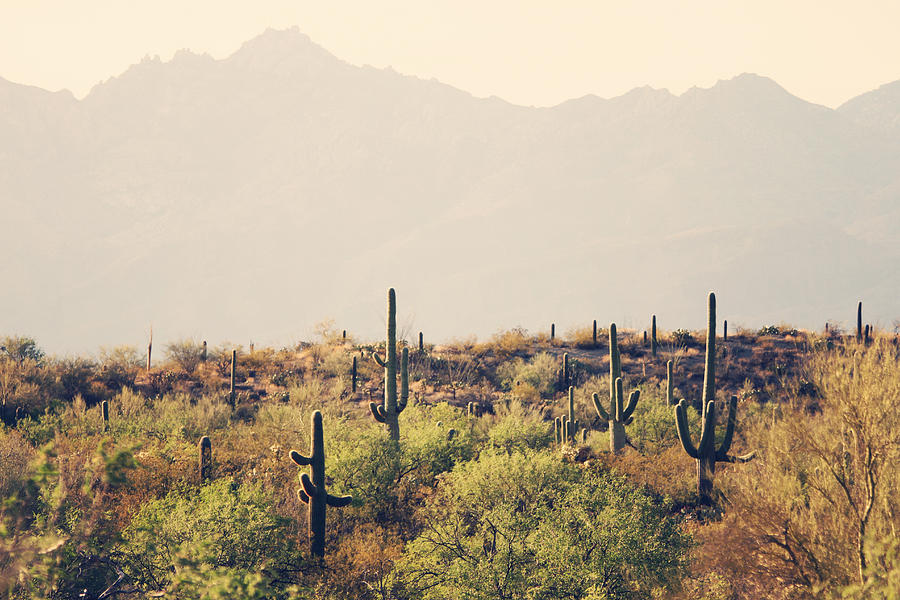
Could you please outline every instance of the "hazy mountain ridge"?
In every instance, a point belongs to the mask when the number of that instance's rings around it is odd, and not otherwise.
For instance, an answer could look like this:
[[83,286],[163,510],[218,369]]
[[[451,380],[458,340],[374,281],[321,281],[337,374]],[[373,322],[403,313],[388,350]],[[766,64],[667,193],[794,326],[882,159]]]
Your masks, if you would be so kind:
[[705,291],[715,288],[732,322],[753,325],[784,319],[816,327],[826,318],[850,319],[857,296],[871,303],[872,321],[897,318],[900,284],[893,274],[900,252],[900,136],[894,135],[900,97],[890,85],[850,101],[836,111],[800,100],[767,78],[747,74],[678,96],[644,87],[610,100],[589,96],[549,108],[522,108],[496,98],[480,99],[444,84],[342,62],[296,31],[268,31],[222,61],[182,51],[170,63],[149,59],[95,87],[84,100],[0,81],[0,191],[10,229],[10,254],[0,267],[7,293],[0,302],[0,331],[30,333],[55,350],[136,341],[151,321],[163,337],[185,335],[288,343],[325,316],[362,335],[378,335],[385,287],[397,286],[401,311],[434,338],[512,327],[546,328],[552,319],[563,327],[596,318],[640,325],[653,310],[671,328],[701,324]]

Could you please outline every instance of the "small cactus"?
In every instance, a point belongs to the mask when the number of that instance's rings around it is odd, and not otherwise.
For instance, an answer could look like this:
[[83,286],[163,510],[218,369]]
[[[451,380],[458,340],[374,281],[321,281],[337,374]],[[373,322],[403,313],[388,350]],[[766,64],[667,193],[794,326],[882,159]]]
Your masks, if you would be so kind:
[[467,407],[467,416],[471,418],[480,417],[482,413],[481,405],[477,402],[468,402]]
[[199,476],[201,484],[210,480],[212,475],[211,458],[211,442],[209,437],[204,435],[200,438],[198,446],[199,456]]
[[674,406],[674,396],[673,373],[673,363],[670,359],[667,363],[667,372],[666,395],[666,406]]
[[424,353],[424,345],[423,332],[420,331],[418,337],[418,349],[420,353]]
[[553,342],[555,338],[555,324],[553,323],[551,323],[550,337],[550,341]]
[[558,447],[562,442],[562,418],[557,416],[554,420],[554,429],[555,441]]
[[312,477],[305,473],[301,473],[300,480],[302,488],[298,490],[298,498],[309,506],[308,526],[310,549],[312,555],[320,558],[324,557],[325,548],[326,506],[343,507],[351,503],[352,496],[333,496],[327,493],[326,486],[322,413],[317,410],[312,413],[310,452],[309,458],[292,449],[289,454],[292,461],[300,466],[309,466]]
[[863,327],[862,322],[862,301],[859,301],[857,311],[857,331],[856,336],[857,342],[862,342]]
[[385,369],[384,403],[380,405],[370,402],[370,411],[376,421],[387,425],[389,435],[392,440],[399,440],[400,434],[398,416],[406,408],[409,393],[408,384],[408,348],[403,348],[401,355],[400,375],[401,385],[399,396],[397,389],[396,314],[396,293],[392,287],[388,292],[386,354],[384,359],[373,352],[372,357],[377,364]]
[[715,401],[715,360],[716,354],[715,345],[716,301],[714,293],[710,292],[708,299],[708,323],[704,381],[702,399],[702,426],[700,443],[695,447],[692,443],[686,415],[686,404],[684,398],[674,408],[679,439],[686,453],[697,461],[698,485],[698,493],[700,502],[709,506],[712,502],[713,481],[716,462],[745,462],[753,458],[754,453],[739,457],[733,457],[728,455],[732,441],[736,420],[737,397],[733,395],[730,401],[725,435],[719,449],[715,447],[716,410]]
[[235,408],[236,402],[236,372],[237,352],[235,348],[232,351],[231,367],[230,378],[230,390],[229,397],[231,406]]
[[206,362],[208,357],[208,348],[207,341],[204,340],[202,343],[201,358],[201,362]]
[[147,371],[150,371],[152,362],[151,360],[152,352],[152,343],[153,335],[152,324],[150,330],[147,353]]
[[109,430],[109,410],[108,401],[103,400],[101,404],[101,409],[103,424],[103,431],[106,432]]

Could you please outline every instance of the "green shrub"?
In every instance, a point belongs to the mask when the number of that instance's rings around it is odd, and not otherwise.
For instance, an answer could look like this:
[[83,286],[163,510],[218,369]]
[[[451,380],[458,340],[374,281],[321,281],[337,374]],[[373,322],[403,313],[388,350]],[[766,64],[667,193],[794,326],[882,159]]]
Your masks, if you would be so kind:
[[420,514],[424,533],[408,543],[394,576],[394,585],[411,598],[431,599],[456,598],[484,599],[503,598],[644,598],[674,587],[685,570],[689,538],[680,532],[679,523],[668,515],[668,506],[631,487],[623,478],[606,473],[594,473],[563,463],[549,453],[484,454],[477,460],[460,465],[448,476]]
[[543,396],[548,396],[554,393],[558,380],[559,359],[548,353],[539,353],[529,361],[518,357],[499,366],[497,370],[497,374],[501,385],[506,391],[513,391],[516,387],[525,385],[533,387]]
[[491,446],[509,452],[541,449],[548,447],[552,443],[554,436],[551,423],[544,422],[539,413],[525,408],[518,400],[508,400],[507,402],[495,405],[498,419],[488,430],[488,439]]
[[227,477],[195,490],[169,493],[165,498],[145,504],[122,533],[122,541],[117,551],[123,558],[122,568],[135,584],[144,591],[166,589],[172,582],[173,573],[186,563],[200,572],[211,569],[216,576],[236,577],[238,581],[251,582],[251,574],[267,574],[287,566],[292,561],[292,550],[286,521],[276,516],[269,495],[260,488],[248,484],[240,485]]

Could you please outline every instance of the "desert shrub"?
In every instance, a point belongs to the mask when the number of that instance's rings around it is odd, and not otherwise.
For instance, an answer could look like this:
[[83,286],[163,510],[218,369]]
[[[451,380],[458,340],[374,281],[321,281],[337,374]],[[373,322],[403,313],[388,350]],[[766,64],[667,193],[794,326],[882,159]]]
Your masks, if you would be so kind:
[[6,499],[19,491],[27,477],[29,463],[34,453],[34,449],[19,432],[14,430],[0,430],[0,474],[0,499]]
[[66,358],[53,361],[51,366],[57,381],[57,393],[59,398],[66,401],[72,401],[78,394],[91,404],[101,400],[104,392],[102,386],[99,391],[93,384],[97,371],[97,365],[92,361],[81,358]]
[[691,332],[685,329],[676,329],[671,333],[672,341],[676,347],[682,347],[690,345],[694,342],[694,338]]
[[423,533],[407,544],[394,576],[394,583],[412,598],[464,597],[473,599],[578,598],[643,598],[676,584],[684,568],[689,540],[680,532],[678,522],[667,515],[666,505],[629,486],[622,478],[607,473],[591,472],[563,463],[549,453],[482,454],[478,460],[462,464],[448,476],[421,512]]
[[[666,406],[664,397],[653,397],[649,394],[642,394],[633,414],[633,423],[627,428],[629,439],[639,451],[654,454],[665,448],[680,444],[675,424],[674,407]],[[699,417],[695,411],[688,411],[689,419],[693,429],[699,430]]]
[[520,328],[514,328],[509,330],[498,332],[493,335],[488,345],[493,348],[498,355],[503,355],[508,356],[527,353],[531,345],[528,336],[527,330]]
[[34,359],[28,358],[18,361],[0,358],[0,416],[6,423],[13,423],[18,413],[19,417],[26,415],[37,416],[51,405],[52,380],[48,372],[39,365]]
[[119,346],[112,348],[102,348],[100,354],[98,379],[110,390],[117,392],[124,387],[130,387],[134,385],[134,380],[142,365],[142,357],[133,346]]
[[551,395],[556,389],[558,379],[559,359],[548,353],[539,353],[528,361],[521,358],[516,358],[500,365],[496,371],[502,387],[509,392],[519,387],[527,385],[536,390],[543,396]]
[[814,353],[807,362],[804,375],[819,390],[819,412],[810,415],[802,398],[795,399],[792,405],[781,405],[781,418],[774,414],[764,426],[752,428],[751,443],[759,448],[759,459],[734,471],[725,490],[731,504],[728,527],[728,544],[734,551],[714,553],[724,571],[765,581],[774,581],[797,597],[819,597],[849,585],[865,586],[879,559],[875,543],[893,534],[900,508],[888,491],[895,489],[900,479],[900,446],[895,435],[900,425],[900,353],[893,345],[877,341],[867,349],[856,347]]
[[45,355],[44,351],[39,348],[33,338],[21,336],[7,336],[0,339],[0,350],[15,362],[21,363],[27,361],[32,361],[38,365],[42,364]]
[[203,346],[199,343],[193,340],[186,339],[172,342],[166,345],[166,352],[168,359],[178,365],[188,376],[192,375],[203,360]]
[[[578,348],[591,348],[595,347],[593,336],[593,327],[583,327],[570,330],[566,333],[566,339],[571,343]],[[598,340],[602,339],[602,330],[598,328]]]
[[[292,550],[286,522],[274,514],[269,496],[260,488],[248,484],[240,485],[226,477],[195,490],[181,492],[175,491],[142,507],[122,533],[122,541],[116,552],[122,556],[122,569],[138,587],[146,592],[165,590],[173,583],[173,574],[185,565],[190,565],[192,570],[209,573],[219,577],[235,578],[248,584],[255,581],[248,576],[256,574],[268,576],[289,564]],[[186,581],[180,580],[177,585],[189,585]]]
[[551,424],[543,421],[539,413],[525,408],[519,401],[511,399],[504,403],[495,405],[498,419],[488,430],[488,437],[489,443],[492,447],[502,449],[508,452],[520,452],[528,449],[535,450],[548,447],[553,440],[554,435]]

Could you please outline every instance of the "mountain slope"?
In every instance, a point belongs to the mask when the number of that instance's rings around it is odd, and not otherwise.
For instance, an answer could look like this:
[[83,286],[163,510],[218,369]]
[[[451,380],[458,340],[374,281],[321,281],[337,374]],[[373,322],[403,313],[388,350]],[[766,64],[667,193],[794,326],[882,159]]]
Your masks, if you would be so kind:
[[495,98],[481,99],[437,82],[342,62],[295,30],[266,32],[223,61],[182,51],[169,63],[149,59],[95,87],[83,101],[0,81],[0,134],[0,185],[10,242],[0,272],[7,293],[0,297],[0,331],[28,333],[53,350],[84,349],[100,344],[139,343],[150,321],[161,340],[182,336],[289,344],[326,316],[364,337],[380,334],[385,288],[397,287],[402,318],[434,339],[520,325],[532,328],[611,320],[640,327],[652,311],[672,327],[701,325],[705,292],[715,288],[731,321],[755,326],[787,319],[801,326],[820,326],[825,319],[849,318],[859,296],[885,325],[898,314],[898,282],[892,271],[900,256],[897,207],[900,196],[900,141],[850,116],[796,99],[769,79],[749,74],[677,96],[645,87],[609,101],[591,96],[549,108],[525,108]]

